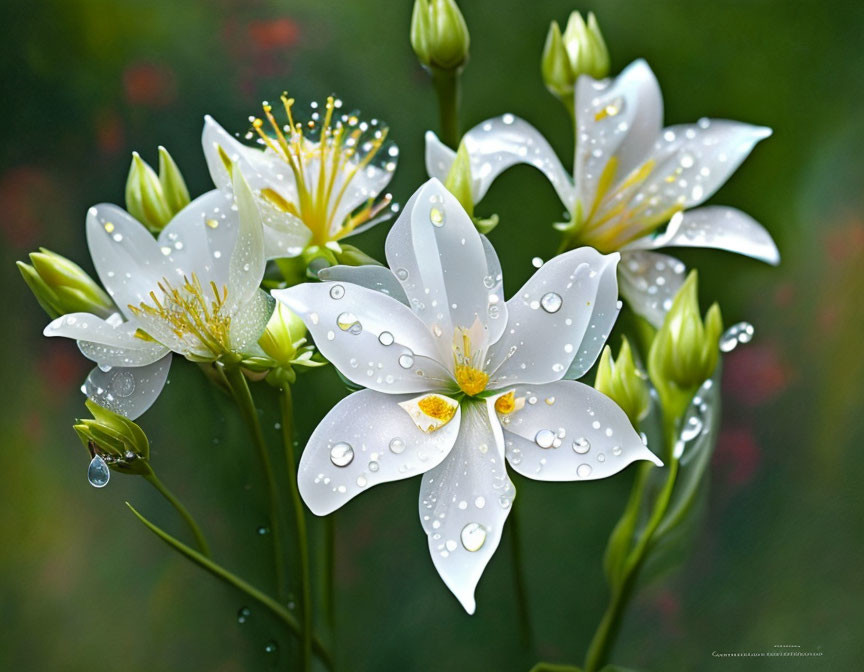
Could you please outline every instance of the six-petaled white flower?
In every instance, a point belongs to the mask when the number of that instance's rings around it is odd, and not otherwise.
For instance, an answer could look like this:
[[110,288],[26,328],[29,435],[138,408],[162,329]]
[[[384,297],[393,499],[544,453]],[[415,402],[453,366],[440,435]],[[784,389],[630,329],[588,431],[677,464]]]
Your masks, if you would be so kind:
[[304,125],[296,121],[293,114],[294,100],[282,95],[281,100],[287,119],[287,124],[279,124],[269,104],[264,104],[265,119],[251,118],[252,130],[246,134],[247,140],[256,137],[260,147],[251,147],[235,139],[210,117],[206,117],[202,140],[203,148],[212,180],[221,189],[230,193],[232,186],[230,167],[236,163],[255,192],[262,214],[267,259],[298,256],[307,245],[338,246],[338,241],[388,218],[392,214],[391,195],[379,196],[389,182],[396,167],[398,147],[386,141],[387,129],[376,120],[363,121],[355,114],[341,112],[341,101],[329,97],[322,112],[313,105],[312,119]]
[[264,243],[259,214],[251,190],[236,170],[233,192],[237,194],[236,204],[217,189],[206,193],[181,210],[155,239],[145,227],[116,205],[102,204],[90,208],[86,222],[86,233],[91,256],[101,282],[120,311],[105,320],[89,313],[73,313],[57,318],[45,328],[44,335],[75,338],[83,354],[97,364],[82,388],[87,396],[103,406],[133,419],[148,409],[165,384],[173,351],[193,361],[213,361],[254,347],[272,312],[273,299],[259,287],[265,268]]
[[[621,293],[636,311],[658,326],[684,278],[684,265],[678,259],[653,251],[663,247],[707,247],[729,250],[777,265],[780,255],[769,233],[751,217],[734,208],[717,206],[686,210],[707,200],[730,176],[758,141],[771,135],[770,129],[731,121],[702,119],[697,123],[662,128],[663,107],[660,89],[654,74],[645,62],[637,59],[616,78],[598,81],[584,75],[579,78],[575,91],[576,143],[573,177],[566,171],[546,140],[528,123],[509,114],[483,122],[468,132],[463,139],[470,156],[473,201],[480,201],[497,175],[517,162],[533,165],[547,176],[570,214],[570,222],[561,225],[572,244],[589,245],[603,252],[621,251]],[[429,131],[427,135],[426,163],[429,175],[444,180],[456,154]],[[652,235],[668,221],[665,231]]]
[[551,481],[586,480],[610,476],[637,459],[659,461],[645,446],[619,407],[593,388],[568,379],[583,376],[596,359],[618,314],[616,269],[618,253],[605,255],[586,247],[560,255],[541,268],[509,302],[504,300],[500,265],[491,243],[477,232],[468,215],[438,180],[432,179],[413,195],[385,241],[388,267],[334,267],[321,272],[322,283],[307,283],[272,293],[303,318],[319,350],[351,381],[366,388],[349,395],[331,410],[311,435],[299,466],[299,487],[305,502],[315,514],[326,515],[375,484],[423,474],[418,508],[432,558],[443,580],[470,614],[475,611],[475,586],[497,546],[515,494],[504,464],[527,477]]

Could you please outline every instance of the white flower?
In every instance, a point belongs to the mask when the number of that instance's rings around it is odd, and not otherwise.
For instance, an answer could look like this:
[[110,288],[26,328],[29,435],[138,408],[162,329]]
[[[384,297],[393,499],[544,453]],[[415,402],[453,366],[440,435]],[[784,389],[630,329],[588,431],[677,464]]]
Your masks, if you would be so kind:
[[95,402],[134,420],[156,400],[165,382],[173,351],[193,361],[213,361],[255,345],[271,314],[274,301],[259,287],[265,268],[263,236],[252,192],[235,170],[236,205],[217,189],[204,194],[179,212],[155,239],[144,226],[116,205],[100,204],[89,209],[86,224],[87,243],[99,278],[120,311],[105,320],[88,313],[73,313],[56,318],[45,329],[43,334],[76,339],[83,354],[97,364],[82,389]]
[[[570,214],[571,221],[560,226],[573,243],[590,245],[603,252],[621,251],[621,292],[634,309],[658,327],[676,292],[684,280],[684,265],[674,258],[652,251],[662,247],[708,247],[732,251],[777,265],[780,255],[769,233],[747,214],[730,207],[711,206],[685,211],[706,201],[730,176],[758,141],[771,135],[770,129],[731,121],[702,119],[697,123],[662,128],[662,98],[657,80],[646,62],[637,59],[616,78],[598,81],[586,76],[579,77],[574,95],[577,139],[573,176],[567,173],[546,140],[527,122],[508,114],[480,123],[463,137],[471,160],[474,202],[480,201],[497,175],[517,162],[533,165],[547,176]],[[427,136],[426,161],[428,175],[444,179],[456,154],[429,132]],[[664,233],[650,235],[668,221]]]
[[552,481],[598,479],[616,473],[636,459],[657,460],[643,444],[623,413],[610,399],[586,385],[562,378],[583,376],[596,359],[618,314],[616,271],[617,257],[584,247],[559,256],[540,269],[511,300],[504,301],[500,264],[491,243],[477,232],[469,216],[438,180],[431,180],[414,194],[387,237],[386,256],[390,268],[335,266],[319,273],[324,281],[272,292],[303,319],[321,352],[352,382],[365,387],[336,404],[313,433],[299,463],[299,487],[305,502],[316,515],[326,515],[372,485],[423,474],[418,510],[434,563],[444,581],[470,614],[475,609],[474,588],[499,542],[515,493],[504,463],[527,477]]
[[202,143],[210,174],[217,187],[230,193],[232,187],[229,166],[236,163],[256,194],[265,227],[265,249],[267,259],[298,256],[307,245],[338,247],[338,240],[366,229],[390,216],[391,195],[378,196],[389,182],[396,167],[398,149],[393,143],[386,143],[387,129],[376,120],[362,121],[354,114],[341,113],[341,101],[329,97],[322,112],[314,104],[312,118],[306,125],[296,122],[293,114],[294,99],[281,97],[288,123],[280,126],[269,104],[264,104],[265,120],[252,118],[252,130],[245,135],[248,140],[257,135],[260,148],[251,147],[238,141],[209,116],[205,117]]

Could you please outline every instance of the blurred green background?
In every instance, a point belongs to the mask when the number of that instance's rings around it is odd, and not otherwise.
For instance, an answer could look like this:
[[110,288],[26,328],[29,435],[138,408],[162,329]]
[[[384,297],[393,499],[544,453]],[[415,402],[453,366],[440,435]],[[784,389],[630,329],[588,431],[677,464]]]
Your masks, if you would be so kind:
[[[757,327],[754,342],[726,358],[724,427],[715,456],[707,517],[686,565],[639,595],[625,623],[613,661],[641,670],[861,669],[864,515],[862,440],[864,289],[864,76],[864,3],[848,1],[718,0],[711,2],[608,0],[571,5],[567,0],[464,0],[473,53],[464,77],[465,128],[507,110],[538,125],[568,162],[572,140],[567,115],[539,81],[539,59],[549,21],[577,9],[597,12],[617,71],[636,57],[647,57],[663,87],[668,124],[719,116],[771,126],[775,130],[713,200],[749,211],[774,234],[784,259],[779,270],[725,253],[690,251],[679,256],[699,268],[703,301],[719,300],[728,324],[747,318]],[[86,481],[87,456],[70,427],[84,409],[78,388],[90,367],[72,343],[41,337],[45,319],[12,264],[42,244],[90,267],[82,229],[86,207],[103,200],[121,203],[131,150],[155,163],[158,143],[170,148],[195,195],[211,187],[200,148],[201,117],[208,112],[233,132],[246,130],[246,117],[285,88],[301,102],[336,93],[351,107],[385,120],[403,153],[391,190],[403,204],[424,178],[422,133],[437,123],[434,96],[408,45],[410,0],[186,0],[9,0],[0,9],[3,104],[0,108],[0,270],[4,299],[0,484],[0,664],[3,670],[290,670],[294,646],[264,611],[178,557],[134,520],[124,500],[178,535],[186,534],[173,513],[142,480],[116,474],[108,488],[95,491]],[[530,650],[520,643],[508,535],[479,584],[477,615],[468,617],[434,572],[417,518],[417,479],[376,488],[336,514],[337,654],[342,670],[526,670],[539,659],[579,663],[607,599],[600,565],[606,538],[625,503],[632,471],[611,480],[577,485],[516,481],[535,644]],[[154,467],[206,527],[220,562],[265,586],[270,583],[269,538],[256,531],[266,520],[266,500],[251,448],[227,400],[205,384],[196,367],[175,361],[166,392],[140,422],[152,440]],[[502,259],[509,295],[532,273],[531,257],[553,255],[561,206],[543,176],[520,166],[499,179],[477,212],[502,216],[491,237]],[[345,392],[332,369],[304,374],[295,390],[302,437]],[[824,653],[819,659],[716,659],[712,651],[770,650],[779,643]],[[350,241],[380,259],[387,224]],[[261,406],[276,449],[275,409],[262,393]],[[245,605],[253,612],[242,625],[236,615]]]

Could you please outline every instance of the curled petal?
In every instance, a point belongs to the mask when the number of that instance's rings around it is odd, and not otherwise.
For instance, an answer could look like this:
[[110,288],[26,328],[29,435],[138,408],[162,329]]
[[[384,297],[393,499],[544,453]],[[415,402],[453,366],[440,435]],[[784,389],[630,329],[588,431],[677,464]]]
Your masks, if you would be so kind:
[[565,481],[601,479],[617,473],[636,460],[649,460],[660,466],[661,462],[643,443],[623,411],[608,397],[591,387],[574,381],[561,381],[537,386],[519,386],[515,391],[516,398],[525,398],[524,407],[501,417],[508,461],[513,469],[524,476],[543,481]]
[[63,337],[75,339],[84,355],[101,366],[135,367],[148,365],[164,357],[167,350],[163,344],[135,337],[137,326],[135,322],[107,321],[88,313],[72,313],[56,318],[44,328],[43,335],[50,337]]
[[565,376],[575,360],[574,371],[579,372],[598,354],[618,311],[617,293],[612,290],[614,271],[619,258],[618,254],[603,255],[588,246],[557,256],[539,269],[507,304],[509,319],[504,336],[490,348],[486,370],[491,371],[489,387],[497,389],[520,382],[537,384],[555,381]]
[[304,284],[272,292],[274,297],[285,304],[302,318],[321,353],[337,367],[343,375],[359,385],[392,394],[451,389],[454,385],[449,371],[437,362],[437,344],[426,326],[402,303],[377,291],[349,283],[323,282]]
[[459,430],[460,410],[450,422],[434,432],[422,432],[398,404],[409,397],[402,395],[391,395],[369,390],[361,390],[346,397],[332,409],[314,431],[301,457],[298,474],[298,484],[305,503],[315,515],[327,515],[363,491],[377,484],[407,478],[424,472],[438,465],[450,452]]
[[621,252],[622,260],[619,267],[620,292],[633,310],[657,328],[662,325],[666,314],[671,306],[675,295],[685,280],[685,264],[673,257],[655,252],[634,250]]
[[397,300],[401,303],[408,305],[408,300],[402,287],[391,270],[383,266],[368,265],[360,266],[337,265],[322,269],[318,274],[319,279],[323,281],[340,281],[347,282],[380,292]]
[[431,557],[441,577],[469,614],[475,611],[474,590],[485,568],[499,544],[503,527],[515,496],[515,489],[506,472],[501,427],[494,415],[494,398],[464,405],[458,437],[449,455],[440,465],[423,475],[419,507],[421,522],[427,535]]
[[82,391],[88,398],[101,406],[132,420],[136,419],[152,406],[164,387],[170,367],[172,357],[170,353],[153,363],[138,367],[117,367],[103,370],[98,367],[92,370],[82,387]]
[[666,247],[699,247],[720,249],[738,253],[775,265],[779,264],[780,256],[776,245],[768,232],[750,216],[734,208],[722,206],[707,206],[679,213],[672,218],[665,232],[652,237],[643,237],[628,245],[626,249],[656,249]]

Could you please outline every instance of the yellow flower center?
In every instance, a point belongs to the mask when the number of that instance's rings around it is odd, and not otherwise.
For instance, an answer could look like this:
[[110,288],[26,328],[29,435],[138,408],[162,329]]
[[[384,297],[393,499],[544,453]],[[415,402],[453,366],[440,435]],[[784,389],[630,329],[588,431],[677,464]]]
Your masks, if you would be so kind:
[[[312,243],[320,245],[342,238],[362,224],[369,221],[388,206],[392,197],[388,194],[378,201],[373,196],[358,210],[339,223],[334,220],[340,204],[353,179],[370,164],[383,145],[387,135],[387,127],[371,129],[374,124],[360,121],[357,116],[343,114],[334,120],[334,112],[342,103],[328,96],[323,120],[319,126],[314,119],[306,124],[306,132],[317,137],[317,141],[304,135],[304,125],[295,121],[292,110],[295,101],[284,93],[281,97],[288,123],[281,127],[276,120],[270,104],[264,102],[263,111],[274,135],[265,132],[263,119],[257,118],[252,119],[252,126],[265,145],[280,157],[289,167],[293,174],[297,193],[296,201],[290,201],[273,189],[263,188],[260,194],[276,207],[301,219],[313,234]],[[395,148],[391,148],[392,153],[382,169],[392,172],[395,168]],[[366,134],[371,130],[371,138]]]
[[481,354],[472,351],[471,342],[468,330],[459,327],[454,335],[454,377],[461,390],[469,396],[475,396],[485,390],[490,377],[479,367]]
[[495,403],[495,411],[501,414],[509,414],[516,410],[516,404],[515,391],[511,390],[511,391],[497,399]]
[[427,433],[433,432],[448,424],[454,416],[459,405],[453,398],[433,393],[398,403],[409,415],[420,430]]

